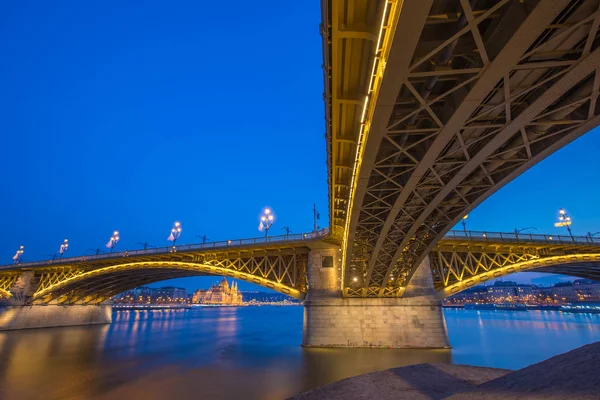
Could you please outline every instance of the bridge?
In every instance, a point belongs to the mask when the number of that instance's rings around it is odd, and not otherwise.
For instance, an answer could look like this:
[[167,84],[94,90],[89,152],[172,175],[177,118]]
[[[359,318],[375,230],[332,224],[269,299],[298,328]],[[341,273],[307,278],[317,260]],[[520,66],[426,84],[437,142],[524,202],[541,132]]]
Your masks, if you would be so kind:
[[[208,274],[227,275],[305,299],[304,346],[448,347],[440,299],[496,277],[520,271],[544,271],[598,279],[599,248],[593,238],[449,231],[470,211],[521,173],[599,124],[598,98],[600,61],[600,0],[322,0],[323,61],[330,224],[329,231],[307,236],[215,244],[213,248],[179,246],[154,252],[132,252],[0,268],[0,293],[15,305],[60,305],[62,314],[73,313],[66,323],[83,319],[106,322],[107,316],[79,316],[63,307],[103,307],[111,295],[130,287],[172,277]],[[35,319],[20,308],[13,317],[16,327]],[[49,324],[50,312],[44,311],[41,324]]]
[[[165,247],[23,263],[0,266],[0,299],[11,300],[17,281],[27,275],[35,284],[35,291],[24,298],[20,296],[19,300],[29,304],[102,304],[116,294],[141,286],[168,279],[192,276],[225,276],[253,283],[303,301],[308,291],[308,256],[311,251],[334,248],[341,249],[329,240],[329,229],[315,232]],[[600,261],[600,239],[587,236],[577,237],[549,235],[463,231],[452,231],[436,245],[429,255],[434,287],[438,296],[443,298],[489,280],[517,272],[529,271],[555,273],[600,280],[600,269],[593,264]]]

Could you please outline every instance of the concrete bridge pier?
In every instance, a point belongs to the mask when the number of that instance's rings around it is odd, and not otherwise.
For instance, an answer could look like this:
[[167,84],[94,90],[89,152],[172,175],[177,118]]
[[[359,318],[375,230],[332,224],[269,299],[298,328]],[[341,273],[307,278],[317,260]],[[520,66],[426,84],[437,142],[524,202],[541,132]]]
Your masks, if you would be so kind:
[[112,308],[111,304],[89,305],[65,305],[53,304],[41,305],[33,304],[33,294],[39,285],[33,271],[24,271],[11,288],[10,291],[12,295],[0,308],[0,331],[36,328],[58,327],[97,324],[106,324],[112,322]]
[[368,347],[391,348],[450,348],[441,302],[435,294],[428,258],[423,261],[413,276],[402,298],[343,298],[340,289],[340,275],[341,253],[337,249],[311,250],[308,266],[309,288],[304,304],[303,346],[312,347]]

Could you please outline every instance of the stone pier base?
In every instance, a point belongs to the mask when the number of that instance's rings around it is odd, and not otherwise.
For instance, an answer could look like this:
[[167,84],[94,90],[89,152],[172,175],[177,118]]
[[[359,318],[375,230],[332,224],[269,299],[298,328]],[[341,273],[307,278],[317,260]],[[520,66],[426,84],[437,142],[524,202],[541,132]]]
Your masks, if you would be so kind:
[[36,328],[57,327],[81,325],[102,324],[107,324],[112,322],[112,306],[109,304],[101,305],[67,305],[69,306],[58,305],[11,306],[0,307],[0,331]]
[[304,306],[303,346],[326,347],[371,347],[394,348],[450,348],[441,302],[434,290],[431,270],[428,257],[417,267],[401,297],[397,298],[343,298],[339,289],[339,268],[325,268],[321,260],[329,254],[333,254],[339,263],[340,257],[330,250],[311,251],[309,259],[309,288]]
[[340,298],[338,299],[325,299],[314,301],[305,301],[303,340],[303,346],[322,347],[372,347],[395,348],[450,348],[444,319],[440,302],[436,300],[414,298],[384,299]]

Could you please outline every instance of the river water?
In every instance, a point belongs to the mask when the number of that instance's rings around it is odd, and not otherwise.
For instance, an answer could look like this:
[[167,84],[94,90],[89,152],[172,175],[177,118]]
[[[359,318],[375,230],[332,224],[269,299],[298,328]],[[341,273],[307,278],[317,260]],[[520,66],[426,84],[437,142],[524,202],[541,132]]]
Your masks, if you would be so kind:
[[305,349],[300,347],[303,315],[301,306],[278,307],[265,306],[233,308],[197,308],[186,310],[138,310],[114,311],[114,321],[112,325],[0,332],[0,399],[184,399],[191,398],[214,399],[283,399],[294,394],[350,376],[388,368],[426,362],[456,363],[516,369],[600,339],[600,314],[566,314],[556,311],[533,311],[523,312],[446,309],[445,316],[453,350],[329,349]]

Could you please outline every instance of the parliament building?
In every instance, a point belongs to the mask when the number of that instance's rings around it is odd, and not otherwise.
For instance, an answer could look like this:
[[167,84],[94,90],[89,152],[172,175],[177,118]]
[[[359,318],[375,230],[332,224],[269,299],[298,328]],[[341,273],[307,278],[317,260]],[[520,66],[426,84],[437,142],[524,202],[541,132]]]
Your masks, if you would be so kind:
[[230,286],[226,278],[223,278],[219,284],[216,284],[207,290],[199,290],[194,293],[192,300],[193,303],[220,305],[238,305],[243,304],[242,295],[238,288],[236,283],[234,281]]

